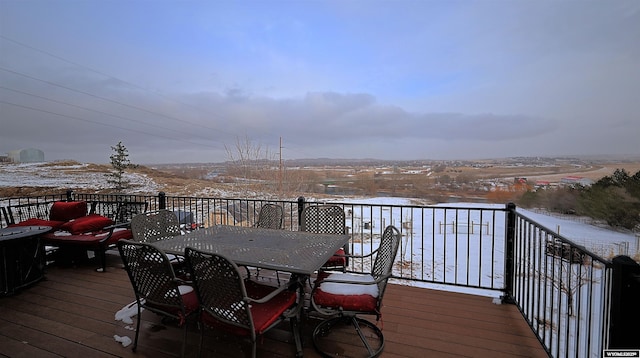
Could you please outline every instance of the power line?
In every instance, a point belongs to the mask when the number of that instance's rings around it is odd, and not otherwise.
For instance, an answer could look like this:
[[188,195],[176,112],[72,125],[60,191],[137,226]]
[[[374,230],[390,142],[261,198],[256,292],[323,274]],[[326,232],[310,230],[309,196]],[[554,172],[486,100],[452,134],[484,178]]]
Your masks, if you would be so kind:
[[[0,85],[0,88],[6,90],[30,96],[48,101],[65,105],[77,108],[84,110],[93,112],[108,116],[142,124],[151,125],[155,128],[159,128],[167,130],[172,132],[179,133],[189,136],[193,136],[191,133],[183,132],[169,128],[157,125],[157,124],[135,119],[125,117],[85,107],[53,99],[31,93],[15,89],[10,88]],[[204,140],[209,140],[209,138],[199,137]],[[146,134],[154,135],[150,133]]]
[[[209,112],[202,109],[175,99],[163,95],[157,92],[151,91],[148,89],[134,83],[129,82],[87,66],[67,59],[52,53],[10,38],[0,34],[0,38],[26,48],[46,55],[89,71],[106,77],[128,85],[146,92],[152,93],[167,100],[175,102],[180,104],[206,113]],[[197,124],[177,118],[164,116],[165,117],[197,126],[204,127],[200,124]],[[206,128],[218,131],[220,129],[203,126]],[[124,105],[123,103],[117,102],[116,103]],[[144,110],[136,107],[133,108]],[[209,114],[213,115],[212,113],[208,113]]]
[[151,111],[137,106],[131,105],[107,98],[93,94],[88,92],[75,89],[46,80],[41,79],[36,77],[9,69],[0,66],[0,70],[30,79],[36,81],[48,84],[49,85],[65,89],[74,92],[82,94],[105,101],[141,111],[147,113],[192,125],[196,125],[200,127],[204,127],[212,130],[216,129],[197,124],[184,120],[163,114]]
[[[105,77],[109,79],[112,79],[143,91],[151,93],[167,100],[172,101],[184,106],[189,107],[201,112],[217,116],[203,109],[163,95],[155,91],[150,90],[134,83],[127,81],[121,79],[90,67],[70,60],[47,51],[35,47],[19,41],[0,34],[0,38],[31,50],[70,64]],[[96,95],[83,91],[71,88],[49,81],[41,79],[12,70],[0,67],[0,69],[11,73],[55,86],[113,103],[176,121],[195,126],[198,128],[204,128],[214,130],[219,133],[224,133],[228,135],[234,135],[217,128],[213,128],[199,123],[195,123],[182,119],[155,112],[139,107],[131,105]],[[291,148],[293,151],[305,154],[305,150]],[[273,132],[263,130],[264,133],[275,136]],[[313,155],[306,153],[307,156],[312,157]],[[109,115],[115,117],[122,118],[115,115]],[[103,112],[95,111],[99,113]]]
[[167,139],[199,145],[206,146],[216,149],[220,149],[221,148],[191,141],[179,140],[172,137],[156,134],[152,134],[141,130],[133,129],[115,125],[73,116],[58,113],[29,106],[22,105],[10,102],[4,101],[0,99],[0,103],[17,107],[25,109],[39,112],[58,116],[76,120],[89,123],[101,125],[102,126],[115,128],[131,132],[135,132],[147,135],[159,137]]

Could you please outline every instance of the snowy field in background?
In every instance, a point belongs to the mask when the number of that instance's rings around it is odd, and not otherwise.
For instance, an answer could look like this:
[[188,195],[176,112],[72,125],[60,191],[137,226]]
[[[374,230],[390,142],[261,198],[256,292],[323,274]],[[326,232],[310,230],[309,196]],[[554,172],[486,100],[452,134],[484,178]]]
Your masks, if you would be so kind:
[[[72,187],[78,188],[100,190],[109,188],[106,175],[102,172],[91,172],[89,164],[58,164],[54,163],[26,163],[16,164],[6,163],[0,164],[0,187],[12,187],[27,186],[48,187],[60,189]],[[629,256],[633,256],[640,250],[639,245],[640,238],[632,233],[625,233],[530,211],[518,207],[519,212],[541,224],[551,231],[558,232],[575,243],[584,246],[599,255],[608,256],[612,254],[625,254],[625,249]],[[416,205],[417,199],[385,197],[361,198],[336,197],[326,202],[342,202],[375,205]],[[135,188],[131,193],[156,193],[161,190],[159,185],[146,175],[134,173],[126,175],[126,179],[130,181]],[[466,203],[441,204],[441,206],[462,207],[503,208],[505,205]],[[213,195],[230,197],[234,194],[216,190],[209,193],[193,193],[192,196]]]
[[[54,163],[21,163],[19,164],[0,164],[0,187],[18,187],[23,186],[27,187],[76,188],[102,190],[113,186],[107,183],[108,177],[102,172],[91,172],[89,164],[77,164],[71,165],[65,164],[57,165]],[[125,178],[132,183],[133,193],[158,192],[158,185],[150,178],[142,174],[133,174],[125,173]]]

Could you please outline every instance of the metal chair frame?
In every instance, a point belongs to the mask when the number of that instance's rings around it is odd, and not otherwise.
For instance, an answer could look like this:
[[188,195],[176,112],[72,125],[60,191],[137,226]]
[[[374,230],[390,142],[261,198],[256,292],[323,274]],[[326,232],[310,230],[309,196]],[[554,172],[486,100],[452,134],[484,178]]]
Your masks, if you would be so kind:
[[[174,212],[165,209],[149,212],[139,214],[133,217],[130,225],[134,241],[147,243],[151,243],[162,240],[169,239],[182,234],[178,218]],[[184,262],[184,258],[180,255],[168,254],[171,263],[175,265],[174,269],[181,269],[181,266]]]
[[[282,206],[275,204],[268,203],[263,205],[260,209],[257,222],[255,223],[255,227],[259,228],[278,229],[282,229],[284,220],[284,211]],[[257,279],[260,275],[261,268],[251,268],[255,270],[255,276]],[[275,271],[278,284],[279,286],[281,284],[280,279],[280,273],[277,271]],[[249,267],[245,267],[248,277],[251,275]]]
[[[279,298],[293,290],[293,286],[284,285],[277,288],[261,285],[252,281],[245,281],[240,273],[238,266],[232,261],[223,256],[194,249],[188,247],[185,251],[186,260],[192,276],[201,307],[201,314],[208,314],[227,328],[232,327],[239,329],[248,334],[252,344],[252,357],[256,356],[257,337],[274,327],[286,319],[290,319],[292,331],[301,329],[299,323],[301,307],[298,296],[294,305],[290,306],[272,323],[261,332],[257,332],[254,322],[252,307]],[[255,290],[247,290],[248,285],[255,285],[251,287],[260,287],[269,293],[263,297],[250,297],[250,293]],[[201,332],[199,351],[201,351],[204,332],[204,326]],[[298,295],[302,295],[300,283],[293,283],[299,290]],[[299,356],[303,352],[297,352]]]
[[279,229],[283,228],[284,215],[284,211],[282,206],[275,204],[269,204],[269,203],[262,206],[259,212],[258,219],[255,226],[260,228]]
[[[178,320],[179,324],[183,326],[183,339],[181,351],[181,357],[185,354],[187,335],[187,326],[186,319],[199,311],[197,309],[192,312],[187,312],[179,289],[179,285],[187,285],[187,282],[177,278],[168,257],[161,251],[150,244],[127,240],[120,240],[117,244],[118,249],[134,290],[137,304],[137,323],[134,344],[131,350],[136,351],[139,337],[142,307],[162,316]],[[178,315],[172,312],[179,312]]]
[[[322,234],[346,234],[346,216],[343,208],[337,205],[312,205],[304,208],[301,214],[300,223],[300,231]],[[348,242],[343,248],[345,254],[346,262],[345,266],[332,266],[328,264],[322,267],[322,269],[339,269],[345,272],[348,265],[349,247]]]
[[149,243],[174,237],[182,234],[177,216],[170,210],[163,209],[161,210],[138,214],[131,219],[131,229],[134,241]]
[[[382,301],[388,280],[391,276],[393,265],[399,246],[401,235],[397,228],[391,225],[386,227],[383,233],[379,247],[368,255],[350,256],[354,258],[365,258],[375,256],[375,260],[370,275],[373,281],[369,283],[353,280],[337,280],[329,277],[315,281],[311,296],[311,304],[314,311],[321,315],[331,317],[318,325],[313,332],[314,347],[325,356],[330,356],[334,354],[321,350],[319,342],[320,337],[327,336],[335,325],[346,323],[351,323],[358,333],[370,357],[376,357],[380,355],[384,347],[384,337],[381,330],[374,324],[367,320],[357,317],[357,315],[372,315],[376,316],[376,322],[380,320]],[[315,302],[314,295],[323,283],[330,282],[352,285],[370,285],[374,284],[378,286],[378,294],[376,298],[376,308],[372,311],[353,311],[345,310],[341,307],[322,307]],[[380,345],[377,349],[371,347],[362,332],[361,326],[366,326],[374,332],[380,340]]]

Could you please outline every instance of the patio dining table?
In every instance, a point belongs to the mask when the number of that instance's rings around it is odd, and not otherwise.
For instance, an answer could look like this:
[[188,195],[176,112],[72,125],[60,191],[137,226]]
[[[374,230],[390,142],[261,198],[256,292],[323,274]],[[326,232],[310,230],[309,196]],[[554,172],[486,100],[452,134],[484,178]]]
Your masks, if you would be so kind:
[[153,245],[167,253],[183,255],[186,247],[223,255],[234,261],[237,265],[255,267],[280,271],[309,276],[319,269],[331,256],[349,240],[349,235],[318,234],[306,232],[224,225],[218,225],[211,227],[197,230],[169,239],[155,242]]
[[[211,227],[197,230],[169,239],[158,241],[152,244],[166,253],[183,255],[187,247],[207,252],[220,254],[225,256],[240,266],[248,266],[285,272],[290,272],[292,276],[291,280],[298,284],[302,291],[306,279],[323,266],[326,261],[349,240],[349,235],[317,234],[308,232],[224,225],[218,225]],[[298,356],[302,356],[302,342],[297,326],[293,331]],[[301,291],[299,297],[300,308],[304,303],[304,295]]]

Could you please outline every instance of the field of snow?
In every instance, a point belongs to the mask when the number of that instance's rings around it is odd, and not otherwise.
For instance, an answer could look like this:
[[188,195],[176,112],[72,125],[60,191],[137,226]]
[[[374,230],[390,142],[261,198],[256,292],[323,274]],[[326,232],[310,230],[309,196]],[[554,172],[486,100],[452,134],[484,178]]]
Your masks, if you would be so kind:
[[[31,187],[72,188],[91,189],[98,190],[107,189],[113,186],[107,183],[107,177],[104,172],[95,171],[89,170],[90,164],[75,164],[71,165],[67,164],[56,165],[56,163],[34,163],[4,164],[0,164],[0,187]],[[125,173],[125,178],[130,181],[133,189],[132,193],[140,192],[144,193],[158,192],[158,185],[150,178],[142,174],[133,174]]]

